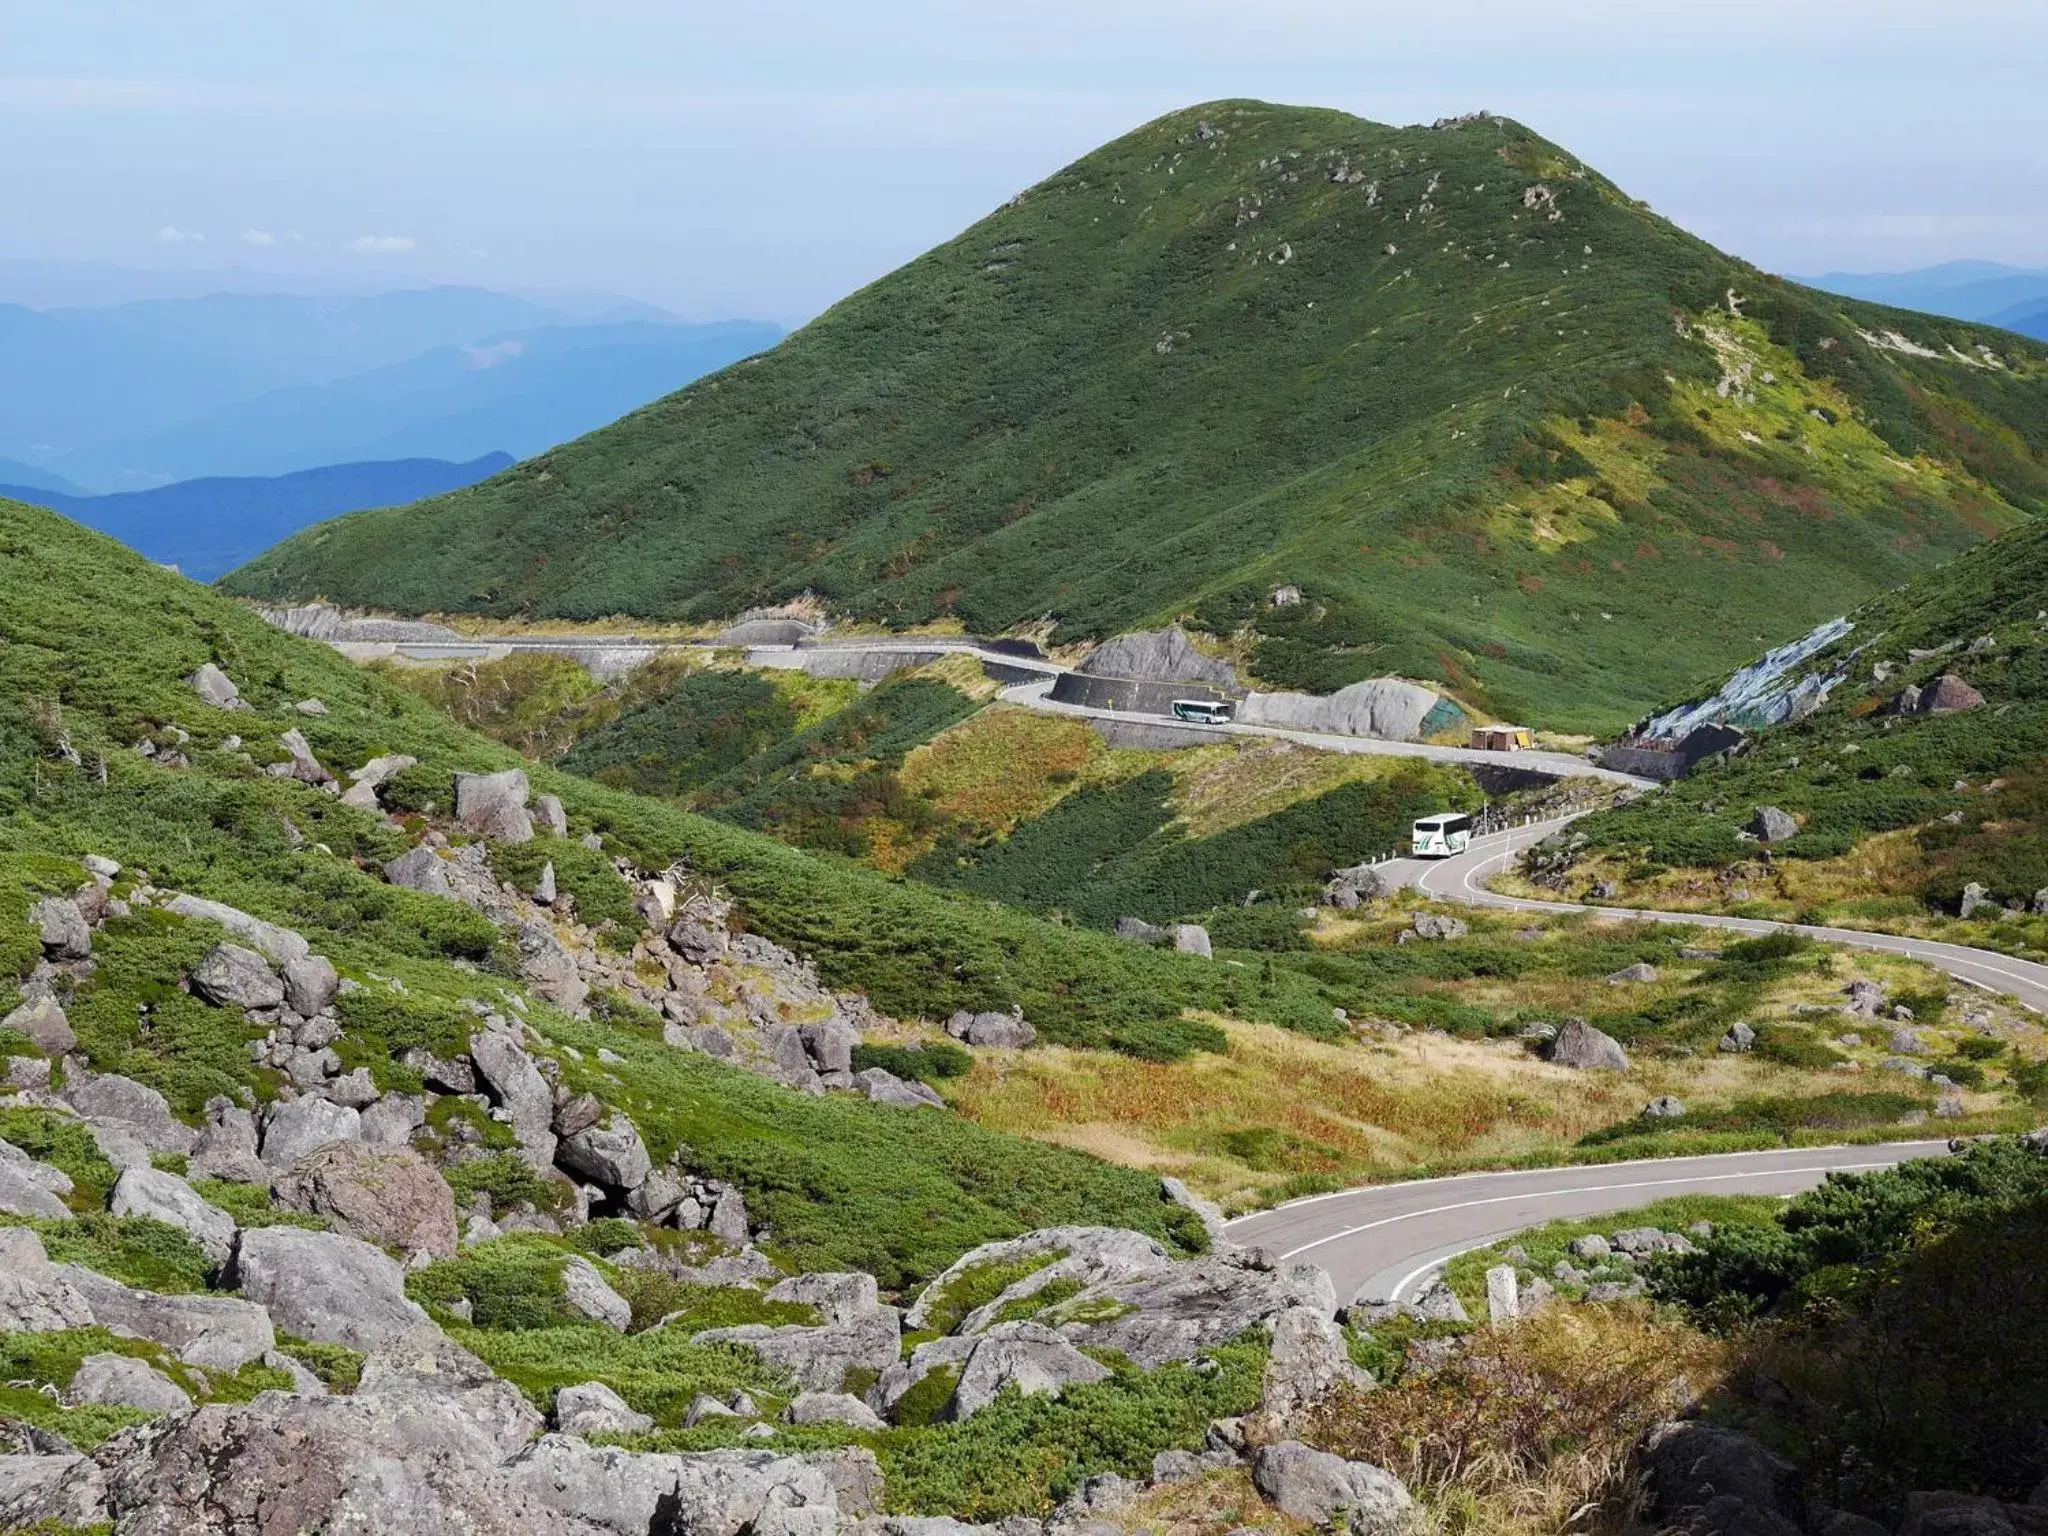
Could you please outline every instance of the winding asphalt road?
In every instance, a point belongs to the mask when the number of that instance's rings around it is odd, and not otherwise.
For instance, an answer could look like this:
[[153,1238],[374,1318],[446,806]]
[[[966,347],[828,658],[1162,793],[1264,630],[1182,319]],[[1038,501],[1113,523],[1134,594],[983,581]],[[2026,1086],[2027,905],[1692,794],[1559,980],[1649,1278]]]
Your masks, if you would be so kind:
[[1452,1256],[1552,1220],[1593,1216],[1643,1206],[1668,1197],[1692,1194],[1792,1195],[1814,1187],[1831,1171],[1869,1171],[1918,1157],[1946,1155],[1946,1141],[1931,1141],[1844,1148],[1779,1150],[1532,1171],[1488,1173],[1363,1188],[1305,1199],[1239,1218],[1227,1225],[1231,1240],[1322,1265],[1333,1276],[1340,1301],[1402,1299]]
[[[1342,1298],[1401,1299],[1452,1256],[1547,1221],[1626,1210],[1677,1194],[1797,1194],[1835,1171],[1865,1171],[1947,1151],[1945,1140],[1854,1147],[1780,1150],[1551,1170],[1482,1174],[1366,1188],[1310,1198],[1231,1222],[1231,1238],[1320,1264],[1331,1272]],[[1961,946],[1862,931],[1721,916],[1637,910],[1525,899],[1488,890],[1485,882],[1508,867],[1522,851],[1568,824],[1568,819],[1537,823],[1476,839],[1464,855],[1439,860],[1396,859],[1378,866],[1382,872],[1439,899],[1534,913],[1592,913],[1606,918],[1690,924],[1754,935],[1788,930],[1846,946],[1900,954],[1929,963],[1974,986],[2014,997],[2034,1011],[2048,1011],[2048,966]]]

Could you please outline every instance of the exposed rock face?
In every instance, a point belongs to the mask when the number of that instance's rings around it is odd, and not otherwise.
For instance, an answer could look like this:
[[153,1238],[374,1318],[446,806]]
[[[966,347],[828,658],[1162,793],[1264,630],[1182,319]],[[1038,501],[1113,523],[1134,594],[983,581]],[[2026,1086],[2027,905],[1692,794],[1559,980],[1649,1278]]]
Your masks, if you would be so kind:
[[1644,984],[1657,982],[1659,975],[1657,968],[1645,962],[1636,962],[1604,978],[1609,985]]
[[1797,836],[1800,829],[1795,818],[1780,808],[1773,806],[1761,806],[1756,808],[1748,829],[1758,839],[1767,842],[1782,842]]
[[318,1147],[297,1161],[275,1183],[274,1194],[279,1203],[292,1210],[329,1217],[343,1232],[408,1254],[425,1252],[436,1257],[453,1257],[458,1244],[453,1195],[441,1174],[409,1147],[374,1147],[346,1139]]
[[1186,633],[1176,624],[1162,631],[1133,633],[1119,636],[1097,647],[1075,670],[1086,676],[1151,681],[1183,681],[1203,683],[1227,691],[1235,691],[1238,683],[1233,669],[1225,662],[1208,658],[1195,649]]
[[1337,870],[1325,887],[1324,904],[1351,911],[1362,904],[1385,899],[1392,894],[1393,882],[1368,863]]
[[1162,943],[1171,936],[1170,930],[1134,916],[1119,917],[1114,926],[1115,935],[1120,939],[1149,945]]
[[843,1394],[819,1393],[800,1393],[788,1406],[785,1416],[790,1423],[801,1425],[838,1422],[860,1430],[880,1431],[886,1427],[881,1418],[859,1398]]
[[1716,1047],[1719,1051],[1727,1053],[1743,1053],[1753,1050],[1756,1042],[1756,1033],[1748,1023],[1738,1021],[1731,1025]]
[[69,1281],[68,1276],[50,1263],[38,1235],[27,1227],[0,1228],[0,1331],[25,1332],[49,1332],[91,1326],[95,1316],[86,1298]]
[[589,986],[582,978],[574,958],[549,929],[538,922],[521,923],[514,934],[521,974],[543,997],[569,1011],[580,1009],[589,996]]
[[1243,722],[1307,731],[1401,741],[1418,740],[1425,732],[1425,723],[1444,701],[1432,690],[1401,679],[1389,677],[1363,680],[1326,697],[1292,692],[1249,694],[1236,713]]
[[235,1270],[244,1294],[266,1309],[277,1324],[302,1338],[369,1350],[399,1337],[424,1322],[424,1314],[404,1296],[403,1273],[395,1262],[369,1244],[344,1234],[277,1227],[245,1230],[238,1245]]
[[1621,1045],[1610,1036],[1579,1019],[1570,1019],[1562,1026],[1546,1052],[1546,1058],[1554,1064],[1581,1070],[1629,1071],[1629,1060]]
[[525,808],[529,793],[529,781],[522,770],[512,769],[490,774],[457,774],[456,779],[456,818],[468,832],[496,841],[514,843],[530,841],[534,835],[532,819]]
[[1448,914],[1424,911],[1415,913],[1410,927],[1413,933],[1423,939],[1442,941],[1458,940],[1468,936],[1469,928],[1464,921]]
[[229,1214],[206,1201],[180,1177],[152,1168],[132,1168],[121,1174],[112,1191],[109,1208],[115,1216],[143,1216],[166,1222],[189,1233],[215,1267],[226,1263],[232,1252],[238,1226]]
[[1054,1262],[1019,1281],[961,1321],[959,1331],[970,1334],[991,1322],[1002,1308],[1057,1280],[1081,1279],[1085,1285],[1146,1274],[1172,1264],[1171,1255],[1155,1238],[1121,1228],[1071,1226],[1041,1229],[1012,1238],[985,1243],[967,1252],[934,1279],[905,1313],[904,1322],[915,1331],[932,1326],[932,1310],[951,1285],[968,1271],[1048,1254],[1060,1255]]
[[1152,1269],[1128,1278],[1089,1286],[1063,1306],[1083,1316],[1113,1303],[1129,1310],[1104,1322],[1066,1323],[1062,1332],[1079,1347],[1117,1349],[1145,1369],[1189,1358],[1240,1333],[1292,1304],[1284,1279],[1275,1273],[1243,1267],[1227,1258],[1211,1257]]
[[277,1008],[285,1001],[285,987],[264,956],[241,946],[226,943],[215,946],[195,967],[190,978],[193,989],[214,1006],[253,1010]]
[[360,1115],[357,1110],[318,1098],[304,1097],[274,1106],[264,1128],[261,1151],[262,1162],[277,1173],[288,1170],[313,1151],[333,1143],[354,1141],[360,1138]]
[[1173,943],[1176,951],[1206,959],[1212,958],[1212,946],[1206,929],[1199,924],[1183,923],[1173,927]]
[[[1194,1194],[1181,1179],[1164,1175],[1161,1179],[1161,1195],[1168,1201],[1193,1211],[1201,1221],[1213,1246],[1222,1244],[1227,1239],[1227,1225],[1222,1209],[1213,1202]],[[1331,1298],[1331,1311],[1335,1310],[1334,1289]],[[1328,1284],[1328,1277],[1324,1273],[1324,1281]]]
[[55,1266],[56,1271],[85,1301],[94,1322],[160,1343],[184,1363],[231,1372],[275,1349],[275,1333],[267,1311],[252,1301],[229,1296],[160,1294],[132,1289],[97,1273],[74,1266]]
[[1641,1111],[1644,1118],[1653,1119],[1672,1119],[1684,1117],[1686,1110],[1684,1102],[1674,1096],[1664,1095],[1651,1100]]
[[556,1429],[564,1433],[587,1436],[599,1433],[625,1435],[644,1433],[654,1428],[654,1421],[650,1416],[634,1410],[610,1388],[602,1383],[594,1381],[560,1389],[556,1396],[554,1411]]
[[168,1377],[138,1358],[108,1353],[88,1356],[81,1362],[66,1394],[70,1403],[129,1407],[148,1412],[176,1412],[191,1408],[191,1397]]
[[619,1331],[624,1331],[631,1322],[631,1307],[606,1281],[593,1264],[581,1255],[570,1257],[560,1273],[566,1300],[571,1307],[584,1316]]
[[902,1080],[883,1068],[868,1068],[855,1075],[855,1083],[871,1101],[907,1108],[945,1108],[944,1100],[925,1083]]
[[979,1337],[962,1365],[949,1416],[964,1420],[993,1401],[1005,1387],[1014,1386],[1025,1395],[1058,1394],[1068,1384],[1107,1379],[1108,1369],[1076,1348],[1058,1331],[1030,1321],[997,1324]]
[[1294,1441],[1283,1441],[1260,1449],[1253,1462],[1253,1484],[1280,1509],[1293,1517],[1321,1525],[1340,1524],[1354,1536],[1397,1536],[1407,1528],[1414,1514],[1413,1500],[1405,1487],[1395,1476],[1372,1464],[1352,1462]]
[[295,728],[282,733],[278,742],[288,755],[286,763],[274,765],[267,771],[277,776],[292,778],[311,785],[332,785],[335,781],[333,775],[319,762],[308,741],[301,731]]

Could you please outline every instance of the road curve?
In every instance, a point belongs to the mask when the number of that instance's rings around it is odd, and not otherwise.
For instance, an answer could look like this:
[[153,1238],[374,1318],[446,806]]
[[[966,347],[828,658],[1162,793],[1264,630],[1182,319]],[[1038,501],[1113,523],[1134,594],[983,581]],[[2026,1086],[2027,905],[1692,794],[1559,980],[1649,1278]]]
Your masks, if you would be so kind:
[[1698,913],[1670,912],[1526,899],[1488,890],[1485,882],[1506,869],[1523,850],[1560,830],[1571,818],[1536,823],[1475,839],[1465,854],[1442,860],[1395,859],[1377,867],[1392,878],[1438,898],[1494,908],[1535,913],[1589,913],[1614,919],[1680,923],[1753,935],[1794,932],[1844,946],[1903,955],[1928,963],[1971,985],[2015,998],[2033,1012],[2048,1012],[2048,965],[1974,948],[1925,939],[1869,931]]
[[1553,1220],[1582,1218],[1634,1208],[1677,1195],[1793,1195],[1818,1185],[1830,1171],[1870,1171],[1915,1158],[1947,1154],[1946,1141],[1927,1141],[1854,1147],[1763,1151],[1538,1170],[1475,1174],[1362,1188],[1308,1198],[1238,1218],[1227,1224],[1231,1240],[1320,1265],[1332,1275],[1340,1301],[1412,1298],[1418,1283],[1454,1255]]

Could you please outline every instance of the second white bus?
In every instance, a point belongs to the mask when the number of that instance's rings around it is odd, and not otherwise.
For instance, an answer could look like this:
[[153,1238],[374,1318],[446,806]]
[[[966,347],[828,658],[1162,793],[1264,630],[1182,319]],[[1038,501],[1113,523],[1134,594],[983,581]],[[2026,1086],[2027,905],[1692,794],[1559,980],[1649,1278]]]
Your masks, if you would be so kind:
[[1412,827],[1412,852],[1414,857],[1449,857],[1465,852],[1469,845],[1472,832],[1472,817],[1461,813],[1449,813],[1415,820]]

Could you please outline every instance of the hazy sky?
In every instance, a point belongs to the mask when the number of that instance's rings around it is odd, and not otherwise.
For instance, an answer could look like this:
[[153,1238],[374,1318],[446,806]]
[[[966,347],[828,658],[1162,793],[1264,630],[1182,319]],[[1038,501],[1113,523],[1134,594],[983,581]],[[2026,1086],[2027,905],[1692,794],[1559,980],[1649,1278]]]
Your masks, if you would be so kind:
[[343,0],[319,6],[287,0],[0,0],[0,255],[154,266],[241,267],[402,286],[430,280],[613,289],[697,315],[744,313],[793,323],[940,239],[1096,144],[1164,111],[1228,95],[1326,105],[1404,123],[1482,108],[1514,116],[1564,144],[1697,233],[1776,270],[1895,269],[1972,256],[2048,267],[2048,7],[2038,1],[1526,0],[1011,0],[730,0],[715,6],[692,0]]

